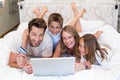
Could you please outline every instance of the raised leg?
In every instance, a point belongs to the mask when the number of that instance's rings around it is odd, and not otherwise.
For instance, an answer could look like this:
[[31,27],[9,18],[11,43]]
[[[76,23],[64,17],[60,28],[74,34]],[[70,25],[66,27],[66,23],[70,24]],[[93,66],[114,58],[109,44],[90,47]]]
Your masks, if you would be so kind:
[[80,11],[78,9],[75,3],[71,3],[71,6],[74,13],[74,15],[67,24],[70,25],[71,25],[79,32],[83,31],[82,30],[81,24],[79,19],[81,18],[86,11],[87,10],[83,9]]
[[36,16],[38,18],[43,18],[43,17],[48,10],[47,6],[45,4],[42,8],[42,9],[41,13],[38,7],[36,7],[33,11],[33,12]]

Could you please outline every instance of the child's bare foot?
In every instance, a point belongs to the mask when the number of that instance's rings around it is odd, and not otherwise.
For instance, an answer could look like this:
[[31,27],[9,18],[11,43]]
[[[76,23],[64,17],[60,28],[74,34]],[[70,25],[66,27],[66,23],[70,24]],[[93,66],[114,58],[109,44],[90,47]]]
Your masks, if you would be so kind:
[[76,5],[77,4],[73,2],[72,4],[71,2],[71,6],[74,13],[74,17],[78,17],[79,11]]
[[86,13],[86,9],[84,7],[79,13],[78,17],[83,17],[84,13]]
[[98,31],[94,34],[97,39],[103,32],[104,31],[100,30]]
[[34,15],[35,14],[38,18],[40,14],[41,14],[38,7],[36,7],[33,11]]
[[76,3],[74,2],[72,3],[71,4],[72,9],[74,12],[77,8]]
[[33,12],[36,16],[38,18],[43,18],[43,17],[48,10],[47,6],[46,5],[42,7],[42,11],[40,12],[39,8],[37,6],[33,11]]
[[42,8],[43,12],[47,12],[48,10],[48,8],[45,4]]
[[42,8],[42,11],[40,17],[43,18],[43,17],[48,10],[47,6],[45,4]]

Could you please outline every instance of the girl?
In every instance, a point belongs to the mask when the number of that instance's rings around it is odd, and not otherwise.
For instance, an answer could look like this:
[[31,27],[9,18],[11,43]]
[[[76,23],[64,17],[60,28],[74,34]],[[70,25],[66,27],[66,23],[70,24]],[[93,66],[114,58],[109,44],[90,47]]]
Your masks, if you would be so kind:
[[79,45],[79,49],[81,57],[81,63],[85,64],[84,65],[84,69],[87,68],[91,68],[92,63],[93,64],[98,65],[105,65],[107,62],[107,54],[108,54],[105,48],[101,48],[100,44],[98,42],[96,37],[92,34],[87,34],[83,35],[80,39]]

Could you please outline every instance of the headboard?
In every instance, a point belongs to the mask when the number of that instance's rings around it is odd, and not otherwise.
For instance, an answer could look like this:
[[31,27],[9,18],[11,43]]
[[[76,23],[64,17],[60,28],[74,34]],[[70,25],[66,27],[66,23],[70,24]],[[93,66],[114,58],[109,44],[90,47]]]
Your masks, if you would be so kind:
[[[118,12],[118,8],[119,8],[118,4],[114,3],[86,3],[80,4],[82,3],[77,3],[78,8],[80,9],[85,8],[86,10],[86,12],[84,16],[83,17],[84,19],[91,20],[102,20],[106,22],[106,23],[112,25],[116,30],[117,28]],[[36,6],[38,6],[40,9],[41,11],[41,7],[44,5],[47,5],[48,7],[48,11],[44,17],[45,20],[47,21],[48,16],[52,13],[54,12],[58,12],[59,13],[63,16],[64,20],[64,24],[65,23],[73,16],[73,11],[72,11],[70,3],[26,3],[23,1],[18,3],[19,7],[20,21],[21,22],[27,22],[31,20],[31,19],[36,17],[34,13],[33,15],[33,11]]]

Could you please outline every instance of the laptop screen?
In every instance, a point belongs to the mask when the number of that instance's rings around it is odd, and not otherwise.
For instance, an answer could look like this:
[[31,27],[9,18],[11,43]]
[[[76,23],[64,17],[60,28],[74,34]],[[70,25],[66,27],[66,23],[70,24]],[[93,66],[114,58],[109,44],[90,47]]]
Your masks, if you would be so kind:
[[61,76],[70,75],[74,74],[75,70],[75,57],[61,57],[57,58],[31,58],[30,62],[31,62],[33,70],[33,74],[37,76]]

